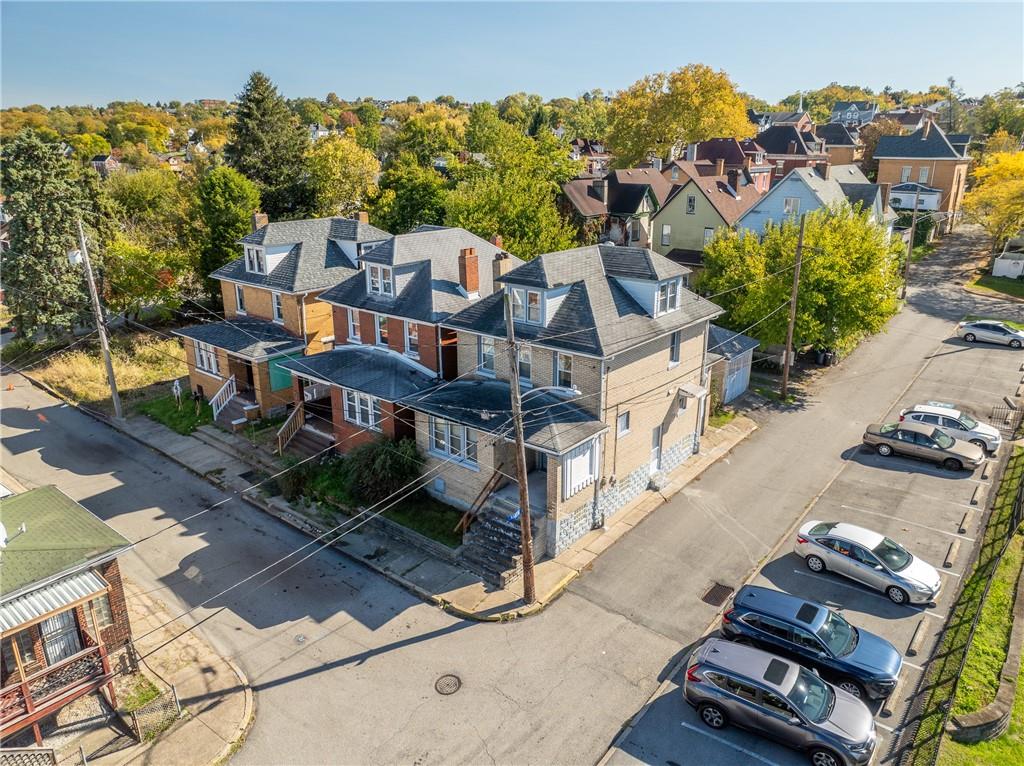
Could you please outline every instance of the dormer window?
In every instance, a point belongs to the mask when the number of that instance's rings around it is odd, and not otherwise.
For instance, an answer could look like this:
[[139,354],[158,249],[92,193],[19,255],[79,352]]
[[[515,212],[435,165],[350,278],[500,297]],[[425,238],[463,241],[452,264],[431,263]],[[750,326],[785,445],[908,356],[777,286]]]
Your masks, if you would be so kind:
[[678,278],[673,280],[661,283],[658,288],[657,311],[658,316],[674,311],[679,308],[680,287]]
[[260,248],[254,247],[245,247],[246,271],[261,274],[267,274],[264,251]]
[[514,288],[511,290],[512,296],[512,308],[513,318],[518,320],[536,324],[541,323],[541,297],[539,291],[528,290],[521,288]]
[[389,267],[378,265],[370,265],[367,270],[368,286],[369,293],[388,296],[393,296],[393,288],[392,271]]

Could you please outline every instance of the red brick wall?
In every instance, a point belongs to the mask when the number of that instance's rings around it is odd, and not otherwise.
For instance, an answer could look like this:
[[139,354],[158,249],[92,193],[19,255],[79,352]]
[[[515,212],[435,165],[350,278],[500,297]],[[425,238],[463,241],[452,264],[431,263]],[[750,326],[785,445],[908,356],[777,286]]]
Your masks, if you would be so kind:
[[404,320],[392,317],[387,317],[388,339],[388,347],[392,350],[400,354],[405,354]]
[[337,346],[349,343],[348,324],[348,310],[337,306],[332,306],[332,315],[335,341],[335,345]]
[[131,640],[131,628],[118,563],[116,558],[98,568],[100,574],[111,586],[108,594],[113,625],[101,631],[102,639],[109,649],[120,649]]
[[439,372],[439,357],[437,343],[437,333],[438,329],[436,325],[426,324],[419,324],[419,351],[420,363],[435,372]]
[[362,343],[372,345],[376,343],[376,316],[369,312],[360,311],[359,316],[360,338]]

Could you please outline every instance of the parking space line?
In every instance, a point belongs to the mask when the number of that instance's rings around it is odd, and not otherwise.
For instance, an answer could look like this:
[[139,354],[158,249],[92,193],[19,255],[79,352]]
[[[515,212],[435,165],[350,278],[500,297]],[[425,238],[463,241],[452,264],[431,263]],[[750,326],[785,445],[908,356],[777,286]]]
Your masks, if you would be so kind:
[[896,729],[892,727],[888,726],[877,721],[875,721],[875,726],[891,733],[895,733]]
[[734,743],[712,732],[706,727],[701,727],[685,722],[680,722],[680,725],[685,728],[707,736],[714,740],[769,766],[780,766],[776,762],[772,761],[757,753]]
[[938,572],[945,575],[956,578],[960,578],[962,574],[953,572],[943,569],[937,569]]
[[904,659],[902,664],[909,667],[913,668],[919,671],[923,671],[924,670],[923,666],[918,665],[914,663],[908,661]]
[[974,538],[963,535],[942,530],[926,524],[923,524],[885,513],[878,512],[844,504],[839,507],[889,519],[900,522],[916,526],[946,535],[966,540],[970,542],[975,542]]
[[[810,577],[851,589],[863,594],[874,596],[891,604],[893,603],[888,597],[883,594],[872,590],[865,586],[853,583],[854,581],[847,582],[839,576],[833,577],[827,577],[814,573],[794,568],[792,571],[797,574]],[[933,612],[913,604],[907,604],[903,607],[911,611],[921,613],[927,616],[931,616],[944,621],[946,619],[946,615]]]

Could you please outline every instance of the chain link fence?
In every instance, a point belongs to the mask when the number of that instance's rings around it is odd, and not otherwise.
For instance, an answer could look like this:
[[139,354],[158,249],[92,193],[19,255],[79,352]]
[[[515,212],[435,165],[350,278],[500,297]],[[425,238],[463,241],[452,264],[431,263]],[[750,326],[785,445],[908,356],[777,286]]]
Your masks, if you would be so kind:
[[127,721],[132,731],[139,740],[144,742],[153,739],[166,729],[180,717],[181,710],[175,687],[172,685],[170,689],[161,693],[154,699],[130,713]]
[[54,749],[34,748],[12,748],[10,749],[0,749],[0,766],[55,766],[57,762]]

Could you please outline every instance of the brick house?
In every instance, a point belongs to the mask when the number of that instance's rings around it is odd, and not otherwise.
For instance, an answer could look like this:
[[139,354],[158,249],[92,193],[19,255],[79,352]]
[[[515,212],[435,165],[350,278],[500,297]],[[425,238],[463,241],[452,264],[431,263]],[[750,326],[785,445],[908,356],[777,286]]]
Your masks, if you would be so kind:
[[831,123],[815,127],[815,134],[823,143],[823,147],[832,165],[850,165],[860,161],[863,155],[863,147],[856,135],[858,131],[840,123]]
[[939,215],[935,228],[942,233],[952,231],[959,214],[971,159],[966,149],[971,137],[966,134],[947,134],[930,120],[912,134],[883,136],[879,139],[874,158],[878,164],[877,181],[895,186],[913,183],[938,189],[942,192],[937,208]]
[[773,165],[772,185],[779,182],[793,169],[801,167],[812,167],[829,164],[830,160],[822,142],[811,131],[814,126],[807,126],[805,130],[792,125],[776,125],[759,134],[756,139],[757,143],[765,149],[765,159]]
[[748,175],[755,188],[761,194],[769,189],[774,164],[767,162],[765,149],[752,139],[716,138],[705,141],[688,144],[683,158],[669,163],[662,170],[663,175],[673,184],[684,183],[688,168],[683,162],[693,163],[700,174],[721,176],[735,172],[742,172]]
[[[689,270],[645,248],[595,245],[540,256],[496,279],[503,288],[441,323],[458,333],[459,372],[474,371],[471,378],[401,400],[415,412],[417,440],[427,459],[425,470],[455,461],[426,488],[443,501],[476,513],[477,525],[501,524],[518,506],[509,418],[510,394],[505,309],[508,300],[518,342],[530,500],[539,554],[556,555],[603,521],[697,451],[705,420],[704,365],[708,324],[722,310],[684,288]],[[465,546],[473,547],[473,529]]]
[[611,160],[611,156],[602,142],[589,139],[577,138],[570,141],[570,160],[584,160],[584,172],[589,175],[604,175],[607,171]]
[[220,423],[236,427],[248,418],[271,416],[293,402],[291,374],[279,366],[286,359],[318,352],[333,345],[334,330],[330,307],[316,299],[321,292],[358,272],[360,256],[388,239],[391,235],[368,224],[363,213],[360,219],[330,218],[268,223],[264,214],[253,216],[253,232],[239,240],[241,256],[209,275],[221,283],[225,320],[205,323],[174,331],[183,338],[191,390],[210,400]]
[[0,588],[0,671],[0,739],[32,726],[37,744],[42,742],[40,723],[80,697],[106,687],[108,703],[116,708],[113,676],[114,655],[121,653],[131,641],[131,632],[117,557],[132,548],[130,542],[82,506],[50,485],[0,499],[0,537],[3,567]]
[[584,230],[590,229],[598,235],[598,239],[616,244],[647,247],[651,240],[650,219],[668,197],[672,186],[657,167],[614,170],[598,178],[575,178],[562,185],[562,207],[564,212]]
[[[294,401],[304,406],[296,407],[292,417],[306,424],[311,413],[329,421],[339,453],[378,437],[400,438],[412,434],[412,420],[396,402],[406,396],[431,387],[443,379],[450,380],[457,376],[456,332],[440,327],[442,321],[494,292],[494,276],[522,263],[504,251],[499,236],[489,242],[461,228],[422,226],[412,232],[395,236],[359,257],[360,270],[318,296],[320,303],[333,315],[334,350],[297,359],[281,364],[295,377]],[[292,425],[296,434],[301,425]]]

